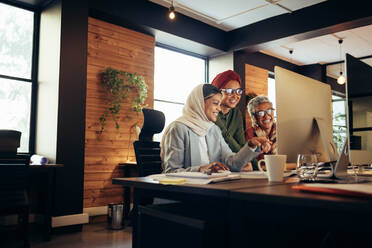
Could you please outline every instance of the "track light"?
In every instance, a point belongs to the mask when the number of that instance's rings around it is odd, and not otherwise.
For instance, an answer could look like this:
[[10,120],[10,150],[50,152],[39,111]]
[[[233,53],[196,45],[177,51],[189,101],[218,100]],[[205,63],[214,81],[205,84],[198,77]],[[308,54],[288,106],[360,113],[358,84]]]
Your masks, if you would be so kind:
[[170,20],[174,20],[176,16],[175,11],[174,5],[173,4],[173,0],[169,9],[168,16]]
[[345,84],[346,80],[346,79],[343,75],[342,71],[340,71],[340,75],[337,80],[337,83],[341,85]]
[[294,49],[292,48],[289,49],[290,59],[290,63],[293,63],[293,54],[292,56]]
[[[346,80],[347,79],[343,76],[342,67],[342,62],[340,62],[340,75],[337,80],[337,83],[341,85],[345,84]],[[340,49],[340,61],[342,61],[342,52],[341,45],[343,42],[343,40],[341,39],[339,39],[338,42],[340,46],[339,45]]]

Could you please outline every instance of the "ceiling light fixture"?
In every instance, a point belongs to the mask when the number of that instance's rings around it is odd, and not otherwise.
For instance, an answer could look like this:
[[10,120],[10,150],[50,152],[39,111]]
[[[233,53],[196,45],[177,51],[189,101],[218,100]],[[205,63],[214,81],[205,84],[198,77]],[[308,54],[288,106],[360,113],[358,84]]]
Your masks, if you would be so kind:
[[171,5],[169,9],[168,16],[170,20],[174,20],[176,16],[175,14],[175,10],[174,5],[172,0]]
[[293,56],[292,56],[294,49],[292,48],[289,49],[290,59],[290,63],[292,63],[293,65],[293,61],[291,60],[293,60]]
[[343,39],[339,39],[338,41],[340,49],[339,48],[340,52],[340,75],[337,80],[337,83],[341,85],[345,84],[346,80],[346,79],[343,74],[342,69],[342,51],[341,44],[343,43]]

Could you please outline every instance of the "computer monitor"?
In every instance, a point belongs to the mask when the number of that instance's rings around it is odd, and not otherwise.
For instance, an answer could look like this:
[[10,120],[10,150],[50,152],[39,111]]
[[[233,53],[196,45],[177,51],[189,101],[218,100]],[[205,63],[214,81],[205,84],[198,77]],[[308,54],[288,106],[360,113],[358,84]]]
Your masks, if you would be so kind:
[[329,85],[282,68],[275,66],[275,70],[277,121],[277,146],[278,154],[287,154],[287,162],[291,163],[296,162],[297,154],[316,154],[319,162],[325,162],[336,161],[338,157],[338,152],[333,142],[331,102],[331,89]]
[[350,162],[357,165],[372,164],[372,67],[361,60],[356,58],[349,54],[346,54],[346,75],[347,79],[346,84],[347,108],[348,130],[349,134]]

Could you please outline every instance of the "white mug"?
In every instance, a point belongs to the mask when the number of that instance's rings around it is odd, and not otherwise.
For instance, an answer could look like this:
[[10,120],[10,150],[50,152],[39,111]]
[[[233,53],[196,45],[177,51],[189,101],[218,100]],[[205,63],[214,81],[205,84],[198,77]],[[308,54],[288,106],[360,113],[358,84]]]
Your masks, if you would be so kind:
[[269,181],[275,182],[279,182],[283,181],[285,166],[287,155],[264,155],[265,162],[268,178]]

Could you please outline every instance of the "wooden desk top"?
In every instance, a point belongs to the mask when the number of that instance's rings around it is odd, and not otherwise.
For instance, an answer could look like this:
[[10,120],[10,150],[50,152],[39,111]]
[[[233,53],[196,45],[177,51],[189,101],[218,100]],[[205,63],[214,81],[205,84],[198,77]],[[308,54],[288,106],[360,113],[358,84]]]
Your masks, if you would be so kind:
[[283,184],[272,187],[262,187],[238,189],[231,191],[231,197],[232,199],[256,202],[274,203],[279,204],[303,207],[318,207],[325,208],[332,207],[332,209],[347,210],[354,209],[357,211],[365,211],[370,214],[372,207],[372,200],[352,197],[341,196],[326,194],[303,192],[292,189],[290,184]]
[[142,177],[134,177],[130,178],[113,178],[112,183],[117,185],[130,186],[137,188],[146,189],[158,190],[171,192],[188,193],[203,195],[217,196],[226,197],[231,192],[229,191],[245,188],[265,187],[284,184],[285,183],[276,183],[270,182],[266,179],[242,179],[230,181],[221,182],[213,184],[202,185],[188,184],[166,185],[160,183],[150,178]]
[[62,164],[46,164],[44,165],[29,165],[29,168],[61,168],[65,166]]
[[267,203],[277,203],[287,205],[306,207],[321,207],[325,208],[330,207],[335,208],[340,210],[353,209],[370,213],[372,206],[372,200],[341,196],[302,192],[291,188],[294,183],[290,180],[287,182],[270,182],[266,179],[242,179],[211,184],[203,185],[184,184],[174,185],[164,185],[150,178],[142,177],[136,177],[134,178],[113,178],[112,183],[117,185],[130,186],[141,189],[156,190],[166,192],[181,193],[210,196],[227,197],[231,199]]

